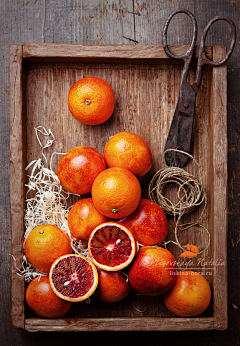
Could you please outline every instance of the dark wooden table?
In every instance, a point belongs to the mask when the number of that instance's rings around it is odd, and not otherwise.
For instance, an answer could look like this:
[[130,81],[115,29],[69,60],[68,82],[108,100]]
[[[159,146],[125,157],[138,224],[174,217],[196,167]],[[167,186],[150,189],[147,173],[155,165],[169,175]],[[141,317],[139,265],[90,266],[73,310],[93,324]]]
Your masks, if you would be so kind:
[[[227,1],[223,0],[216,1],[192,0],[169,1],[157,0],[144,1],[140,0],[108,0],[76,0],[72,1],[62,0],[1,0],[1,71],[1,96],[0,100],[1,108],[1,126],[0,130],[1,158],[0,180],[1,248],[0,342],[1,346],[16,345],[46,345],[55,344],[62,345],[73,341],[83,344],[101,343],[99,345],[145,344],[150,342],[173,345],[183,339],[186,345],[239,345],[240,299],[239,295],[240,287],[240,253],[239,249],[240,243],[239,227],[240,185],[238,175],[240,164],[239,138],[240,134],[240,119],[239,115],[240,101],[240,81],[239,38],[233,54],[228,63],[228,150],[229,154],[228,163],[228,247],[228,291],[229,327],[227,331],[221,332],[217,331],[165,333],[155,332],[147,333],[127,332],[77,333],[48,333],[44,334],[34,333],[14,329],[11,324],[11,289],[10,266],[11,241],[10,224],[10,179],[9,150],[9,48],[11,44],[38,43],[130,44],[161,44],[163,24],[170,12],[177,8],[186,8],[194,13],[198,22],[199,36],[207,22],[216,15],[227,15],[236,23],[238,38],[239,36],[240,3],[236,0]],[[190,43],[191,37],[191,24],[181,15],[170,25],[169,38],[169,43],[176,44]],[[207,44],[222,44],[229,45],[230,35],[227,24],[219,22],[213,26],[208,35]]]

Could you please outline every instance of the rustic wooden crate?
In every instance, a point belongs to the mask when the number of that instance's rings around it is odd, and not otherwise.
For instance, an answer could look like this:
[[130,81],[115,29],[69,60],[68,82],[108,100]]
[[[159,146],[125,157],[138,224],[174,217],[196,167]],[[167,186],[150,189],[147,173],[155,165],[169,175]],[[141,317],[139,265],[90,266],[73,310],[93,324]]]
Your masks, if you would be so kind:
[[[182,66],[177,61],[166,57],[162,45],[89,45],[55,44],[27,44],[10,46],[10,152],[11,174],[11,220],[12,242],[12,280],[12,323],[17,328],[24,328],[29,331],[151,331],[197,330],[216,329],[223,330],[227,328],[227,247],[226,243],[227,231],[227,72],[226,65],[218,68],[205,67],[202,84],[197,99],[193,134],[192,153],[203,169],[203,181],[208,200],[208,204],[202,224],[209,229],[211,236],[211,246],[201,255],[202,263],[193,262],[197,270],[201,269],[212,289],[212,301],[209,308],[202,316],[195,318],[181,318],[173,316],[165,307],[161,297],[134,297],[134,292],[124,300],[114,304],[105,304],[93,298],[90,304],[83,303],[74,303],[65,318],[56,319],[43,319],[33,314],[25,304],[25,281],[16,274],[16,266],[21,267],[23,252],[25,193],[25,185],[27,178],[25,168],[30,161],[41,156],[41,151],[34,132],[34,127],[41,125],[51,129],[55,136],[55,145],[44,153],[49,157],[52,151],[64,152],[77,145],[91,146],[102,152],[108,137],[120,131],[127,130],[138,134],[148,142],[153,154],[153,165],[149,173],[141,179],[142,197],[147,198],[147,187],[153,175],[163,164],[163,150],[178,96],[181,70]],[[115,110],[111,118],[104,124],[97,126],[84,125],[76,121],[68,111],[67,102],[68,91],[75,81],[85,76],[95,76],[106,80],[112,87],[116,96]],[[195,227],[190,232],[179,235],[181,244],[186,244],[190,240],[201,249],[206,245],[206,235]],[[207,47],[208,55],[219,61],[225,52],[225,47],[221,46]],[[189,161],[186,169],[193,174],[199,174],[196,165]],[[169,217],[169,232],[167,240],[174,240],[173,223]],[[168,248],[178,258],[181,252],[175,245],[170,244]],[[179,54],[186,50],[186,45],[171,48]],[[197,220],[200,210],[188,217],[187,221]],[[133,300],[138,309],[148,308],[146,312],[140,313],[133,307]],[[220,261],[223,265],[212,266],[211,261]],[[194,79],[194,68],[190,72],[190,80]],[[184,261],[179,269],[187,267],[188,263]],[[169,196],[174,198],[174,189]]]

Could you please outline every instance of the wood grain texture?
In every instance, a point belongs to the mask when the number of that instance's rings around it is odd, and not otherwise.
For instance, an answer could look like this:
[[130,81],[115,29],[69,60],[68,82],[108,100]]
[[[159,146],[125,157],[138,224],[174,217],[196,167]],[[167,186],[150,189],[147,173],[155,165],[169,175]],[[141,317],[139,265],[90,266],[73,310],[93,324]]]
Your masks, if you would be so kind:
[[[140,179],[143,199],[148,197],[148,186],[151,179],[156,172],[164,166],[163,150],[178,97],[181,66],[170,64],[166,65],[161,63],[165,58],[156,60],[155,64],[120,64],[115,62],[119,57],[126,56],[130,48],[121,46],[119,50],[114,51],[114,55],[108,58],[108,64],[91,63],[86,56],[84,63],[52,63],[48,62],[23,64],[24,72],[24,95],[23,104],[26,109],[26,117],[22,117],[22,127],[26,129],[27,149],[22,151],[20,156],[25,158],[28,163],[42,156],[41,149],[35,134],[35,127],[43,125],[53,132],[55,140],[53,147],[46,149],[44,153],[49,163],[52,152],[64,153],[75,146],[84,145],[93,147],[103,154],[104,146],[110,136],[124,130],[138,134],[149,144],[153,157],[153,165],[148,174]],[[104,79],[112,86],[116,99],[114,113],[108,121],[98,126],[90,126],[82,124],[72,117],[67,106],[67,95],[74,82],[86,76],[94,76]],[[215,201],[215,189],[211,189],[212,182],[209,178],[209,174],[213,151],[210,150],[208,136],[213,137],[213,147],[222,147],[222,142],[213,133],[213,128],[206,126],[209,122],[209,100],[216,97],[216,90],[208,97],[210,91],[208,77],[209,71],[205,69],[201,86],[196,103],[195,122],[193,132],[194,138],[192,150],[194,157],[202,162],[203,166],[202,176],[206,192],[210,199]],[[68,314],[69,318],[80,317],[83,323],[86,318],[127,317],[134,317],[140,313],[133,307],[134,293],[118,304],[112,304],[110,310],[107,304],[102,304],[92,298],[90,305],[82,304],[80,310],[77,303],[73,305]],[[168,247],[179,263],[179,270],[192,268],[201,272],[212,285],[216,283],[211,278],[213,268],[205,268],[205,262],[209,263],[214,255],[213,251],[205,250],[201,256],[191,261],[178,259],[182,250],[172,243]],[[166,328],[162,321],[161,316],[171,316],[160,297],[141,297],[139,304],[142,311],[146,305],[147,310],[138,322],[135,328],[141,330],[146,330],[145,321],[150,317],[158,317],[160,328]],[[199,231],[198,227],[194,227],[190,231],[179,233],[178,238],[182,245],[191,242],[198,246],[199,250],[203,250],[206,246],[207,240],[205,233]],[[57,55],[65,59],[64,52],[70,50],[75,57],[80,47],[75,45],[66,51],[64,45],[56,45],[52,50]],[[191,160],[185,168],[194,175],[199,174],[197,165]],[[168,218],[170,226],[167,240],[174,240],[174,224],[172,218]],[[204,217],[205,227],[209,228],[213,216],[206,211]],[[200,210],[193,215],[185,218],[183,222],[194,222],[200,216]],[[55,172],[61,156],[55,156],[52,167]],[[176,328],[184,330],[184,318],[177,321]],[[17,139],[19,149],[24,141],[21,136],[23,130],[19,127],[20,135]],[[195,321],[193,329],[202,328],[201,319]],[[224,205],[220,206],[215,213],[217,219],[223,211]],[[170,188],[170,196],[172,200],[176,197],[176,190]],[[74,196],[69,199],[69,206],[76,202],[78,198]],[[142,54],[135,51],[133,55],[137,60],[141,58]],[[85,51],[98,51],[98,47],[91,46]],[[81,330],[88,330],[88,322],[82,324]],[[194,68],[189,75],[190,80],[194,80]],[[215,241],[215,226],[211,231],[213,241]],[[206,312],[205,316],[212,316],[211,307]],[[226,126],[222,126],[222,133],[226,135]],[[226,109],[222,108],[222,114],[226,118]],[[26,318],[33,317],[29,310]],[[44,55],[41,44],[40,55]],[[216,157],[215,160],[217,165],[220,159]],[[106,50],[102,49],[102,54],[106,55]],[[204,265],[199,265],[199,260],[203,261]],[[219,299],[217,307],[223,303]],[[226,300],[226,294],[220,297]],[[18,205],[19,213],[23,210]],[[226,226],[222,232],[226,234]],[[61,53],[56,53],[59,47]],[[211,248],[216,248],[215,242]],[[200,321],[199,327],[196,321]],[[106,328],[104,323],[101,327]],[[22,182],[18,184],[23,187]],[[176,51],[181,51],[181,47]]]
[[12,258],[11,262],[12,266],[12,287],[11,291],[12,299],[12,322],[15,328],[24,328],[25,310],[24,296],[25,292],[24,278],[17,275],[17,268],[21,268],[21,264],[23,259],[23,235],[25,230],[24,223],[25,197],[25,190],[24,186],[25,182],[25,170],[26,158],[24,153],[26,152],[25,139],[23,125],[24,127],[22,81],[23,77],[22,66],[22,46],[12,45],[10,51],[10,134],[10,158],[11,206],[11,235],[12,243],[11,252]]
[[[213,259],[215,263],[221,262],[223,265],[216,265],[214,272],[214,288],[213,292],[214,304],[214,328],[223,330],[227,328],[227,289],[228,285],[227,274],[227,225],[228,221],[227,214],[227,154],[227,133],[225,130],[227,127],[227,84],[226,80],[227,74],[227,68],[226,65],[214,70],[213,68],[212,77],[210,109],[210,113],[212,136],[212,169],[211,176],[213,193],[211,197],[213,199],[210,211],[214,218],[213,223],[214,230],[213,253]],[[213,49],[213,60],[219,61],[226,55],[226,48],[221,46],[215,46]]]
[[[135,0],[131,1],[121,0],[76,0],[72,1],[64,0],[51,0],[47,1],[31,0],[24,1],[2,0],[0,7],[0,36],[1,44],[0,57],[1,61],[0,108],[1,125],[0,129],[1,157],[0,211],[1,221],[0,245],[1,253],[1,290],[3,299],[0,300],[0,319],[1,323],[0,340],[1,345],[19,345],[38,346],[55,344],[64,345],[70,342],[76,342],[76,334],[66,333],[29,333],[25,331],[13,329],[11,325],[10,304],[10,255],[11,251],[10,222],[9,121],[9,48],[11,44],[22,44],[35,42],[89,44],[131,44],[135,46],[139,44],[162,44],[161,38],[162,30],[165,20],[169,13],[178,7],[186,8],[192,11],[197,18],[199,34],[198,40],[203,29],[207,22],[216,15],[227,15],[237,24],[239,20],[240,9],[238,0],[228,1],[223,0],[215,1],[191,0],[168,1],[160,0]],[[228,237],[228,277],[229,297],[228,306],[229,326],[227,331],[223,332],[213,331],[164,333],[164,340],[158,332],[145,333],[131,332],[81,333],[80,338],[83,343],[94,344],[100,341],[105,344],[118,346],[132,344],[132,338],[139,345],[145,345],[149,342],[149,338],[170,344],[178,344],[181,337],[189,345],[199,346],[205,344],[212,346],[219,345],[238,345],[240,336],[239,322],[240,302],[240,284],[238,267],[240,262],[239,212],[240,208],[240,183],[239,179],[240,159],[239,143],[240,123],[239,111],[240,107],[240,69],[239,60],[240,46],[238,40],[233,54],[227,65],[228,87]],[[191,32],[189,25],[183,18],[177,19],[170,28],[169,44],[190,44]],[[219,22],[210,31],[207,38],[207,44],[228,44],[229,40],[228,28]],[[174,95],[168,97],[172,100],[174,109]],[[237,25],[237,38],[240,34]]]
[[143,324],[142,318],[104,318],[100,319],[96,318],[92,319],[60,319],[56,320],[38,319],[31,318],[26,320],[26,330],[31,332],[46,331],[71,332],[88,331],[92,332],[105,331],[140,331],[138,330],[147,331],[172,331],[195,330],[195,331],[208,330],[213,328],[213,318],[189,318],[185,319],[184,324],[182,318],[145,318]]

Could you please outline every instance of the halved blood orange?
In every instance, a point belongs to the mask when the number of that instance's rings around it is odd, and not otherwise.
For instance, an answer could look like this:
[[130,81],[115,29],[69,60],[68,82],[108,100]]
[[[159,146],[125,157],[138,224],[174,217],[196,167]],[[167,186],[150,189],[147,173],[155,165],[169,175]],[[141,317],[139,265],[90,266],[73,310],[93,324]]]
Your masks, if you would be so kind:
[[130,264],[134,257],[136,252],[136,245],[135,240],[130,230],[121,224],[117,222],[106,222],[96,227],[91,234],[89,239],[88,246],[88,251],[91,258],[94,264],[98,267],[104,270],[109,271],[117,271],[122,269],[126,267]]
[[87,258],[81,255],[72,254],[60,257],[54,262],[50,270],[49,274],[50,284],[55,294],[59,297],[65,300],[73,302],[78,302],[86,299],[92,295],[97,287],[98,283],[98,275],[97,270],[94,264]]

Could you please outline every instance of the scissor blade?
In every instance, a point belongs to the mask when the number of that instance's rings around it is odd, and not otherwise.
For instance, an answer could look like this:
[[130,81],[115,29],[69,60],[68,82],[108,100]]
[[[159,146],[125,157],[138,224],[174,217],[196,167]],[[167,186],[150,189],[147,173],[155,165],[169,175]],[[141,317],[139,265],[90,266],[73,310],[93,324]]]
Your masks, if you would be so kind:
[[[192,132],[193,126],[193,115],[191,116],[184,112],[180,112],[179,108],[179,102],[178,102],[172,121],[168,135],[164,150],[165,151],[169,149],[176,149],[188,153],[190,152]],[[173,151],[170,151],[165,154],[165,160],[168,166],[182,167],[188,162],[189,156],[182,153]],[[195,97],[191,99],[191,107],[195,108],[196,95],[195,93]]]

